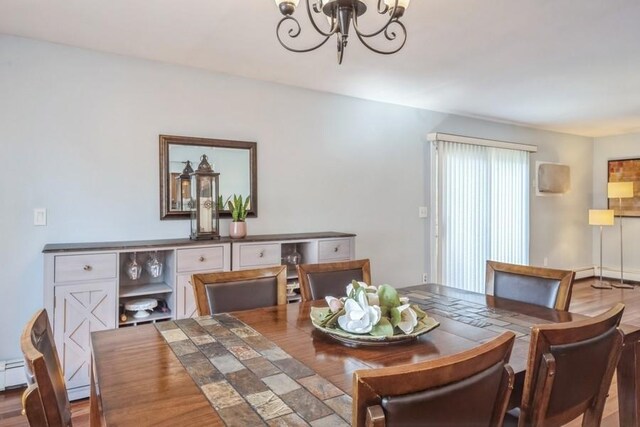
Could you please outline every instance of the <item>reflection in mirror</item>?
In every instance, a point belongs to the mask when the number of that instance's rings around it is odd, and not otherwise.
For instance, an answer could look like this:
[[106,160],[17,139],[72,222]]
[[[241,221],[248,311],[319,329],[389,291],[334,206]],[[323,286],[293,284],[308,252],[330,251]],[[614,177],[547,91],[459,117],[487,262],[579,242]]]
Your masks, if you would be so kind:
[[187,185],[189,173],[186,168],[191,169],[193,164],[197,164],[203,153],[207,156],[215,172],[220,173],[219,184],[219,195],[223,203],[223,209],[228,210],[227,202],[233,194],[240,194],[245,197],[250,194],[249,151],[230,148],[194,146],[189,146],[169,144],[169,166],[172,184],[170,196],[171,200],[170,211],[188,211],[189,207],[185,203],[181,203],[185,194],[188,199],[190,195],[190,184]]
[[234,195],[250,196],[249,216],[257,216],[256,149],[256,144],[252,142],[245,142],[171,136],[160,135],[161,219],[189,217],[189,204],[191,196],[191,186],[190,175],[203,154],[207,156],[215,172],[220,173],[219,184],[219,208],[222,216],[229,216],[228,201]]

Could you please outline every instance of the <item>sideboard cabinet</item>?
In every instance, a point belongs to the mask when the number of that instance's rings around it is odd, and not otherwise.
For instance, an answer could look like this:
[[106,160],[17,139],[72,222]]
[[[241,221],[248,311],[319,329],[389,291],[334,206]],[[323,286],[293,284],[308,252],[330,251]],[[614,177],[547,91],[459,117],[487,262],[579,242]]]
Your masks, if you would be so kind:
[[[290,291],[297,285],[297,274],[293,265],[289,263],[291,254],[296,254],[295,261],[302,263],[330,262],[355,258],[355,234],[327,232],[252,236],[239,240],[224,239],[205,241],[193,241],[185,239],[120,242],[68,244],[49,244],[44,247],[44,303],[49,315],[70,399],[75,400],[89,395],[91,353],[90,336],[91,332],[165,320],[192,317],[197,313],[190,281],[192,274],[258,268],[283,264],[287,264]],[[132,312],[124,312],[125,303],[142,298],[152,298],[162,303],[148,317],[135,318]],[[297,294],[290,292],[290,301],[297,300]]]

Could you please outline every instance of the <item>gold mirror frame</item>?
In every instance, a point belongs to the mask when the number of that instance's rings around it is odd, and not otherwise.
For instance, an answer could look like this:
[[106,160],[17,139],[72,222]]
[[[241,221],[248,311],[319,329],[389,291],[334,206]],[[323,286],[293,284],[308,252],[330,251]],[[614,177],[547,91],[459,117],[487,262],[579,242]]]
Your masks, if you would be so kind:
[[[250,180],[250,207],[248,211],[248,217],[257,217],[258,196],[257,189],[257,142],[237,141],[166,135],[159,135],[159,142],[160,198],[160,220],[177,219],[190,219],[190,212],[186,211],[178,211],[170,209],[171,203],[171,178],[169,149],[170,145],[197,146],[227,148],[245,150],[249,151],[249,161],[247,166]],[[220,211],[220,218],[231,217],[231,212],[226,208]],[[194,169],[198,166],[195,163]]]

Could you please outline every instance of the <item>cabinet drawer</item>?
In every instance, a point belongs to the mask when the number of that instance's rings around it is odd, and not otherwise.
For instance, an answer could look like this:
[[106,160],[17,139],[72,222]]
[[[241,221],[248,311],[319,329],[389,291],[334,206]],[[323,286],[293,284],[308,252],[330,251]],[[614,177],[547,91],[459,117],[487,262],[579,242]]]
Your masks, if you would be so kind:
[[181,249],[177,250],[177,272],[202,271],[220,271],[224,270],[224,246],[217,246],[215,247],[209,247],[186,249]]
[[349,260],[351,255],[351,239],[337,239],[335,240],[323,240],[319,241],[318,260],[321,262],[339,260]]
[[69,255],[59,255],[55,257],[54,272],[54,279],[56,283],[77,281],[84,280],[91,280],[115,278],[117,274],[116,253],[109,253],[107,254],[91,254]]
[[269,266],[280,265],[281,257],[281,248],[280,244],[258,244],[254,245],[250,244],[240,246],[239,251],[239,256],[238,267],[241,269],[265,267]]

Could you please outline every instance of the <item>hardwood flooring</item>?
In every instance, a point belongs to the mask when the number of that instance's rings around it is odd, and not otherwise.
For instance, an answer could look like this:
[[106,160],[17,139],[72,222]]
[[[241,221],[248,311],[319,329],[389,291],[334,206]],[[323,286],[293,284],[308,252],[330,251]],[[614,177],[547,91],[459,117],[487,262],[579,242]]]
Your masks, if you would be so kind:
[[[626,306],[623,318],[623,323],[640,326],[640,286],[632,290],[615,289],[611,290],[599,290],[590,287],[592,279],[580,280],[574,284],[572,300],[570,307],[570,311],[592,316],[603,312],[618,302],[623,302]],[[23,389],[0,392],[0,427],[23,427],[28,425],[25,418],[21,415],[21,396]],[[615,377],[605,407],[602,426],[607,427],[619,426],[617,402],[617,391]],[[89,400],[72,402],[73,424],[77,427],[84,427],[89,425]],[[580,418],[566,425],[572,427],[577,427],[581,425]]]

